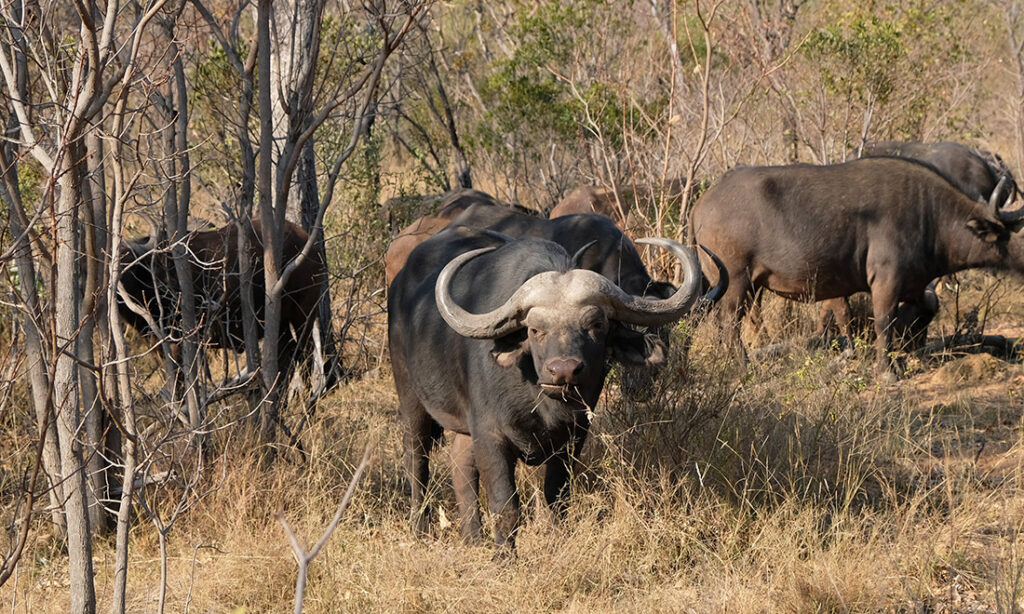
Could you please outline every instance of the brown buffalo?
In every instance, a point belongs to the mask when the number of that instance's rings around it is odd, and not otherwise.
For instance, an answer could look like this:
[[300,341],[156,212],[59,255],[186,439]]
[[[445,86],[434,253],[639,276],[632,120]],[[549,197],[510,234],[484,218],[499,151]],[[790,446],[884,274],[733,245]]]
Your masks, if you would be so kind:
[[[1003,207],[1013,199],[1018,190],[1014,176],[998,154],[952,142],[937,142],[931,143],[900,141],[886,141],[866,144],[862,149],[860,157],[898,157],[914,159],[929,165],[958,189],[972,199],[985,203],[997,198],[997,207]],[[909,341],[908,346],[914,347],[923,343],[928,325],[938,310],[937,297],[933,289],[919,299],[900,306],[900,319],[895,332]],[[845,297],[823,301],[820,328],[824,334],[834,323],[843,334],[851,335],[851,316],[848,302]],[[1001,194],[996,194],[997,186]]]
[[[554,207],[549,215],[549,219],[580,213],[596,213],[609,218],[622,230],[631,235],[637,230],[640,223],[636,218],[636,211],[649,202],[653,201],[658,196],[648,187],[623,185],[614,190],[605,187],[589,186],[581,186],[573,190]],[[677,179],[665,182],[661,192],[667,208],[678,207],[682,197],[683,182]]]
[[[243,317],[256,317],[259,337],[263,337],[263,319],[265,300],[262,230],[258,220],[248,228],[249,262],[253,274],[252,303],[255,314],[244,314],[240,291],[238,243],[238,225],[232,224],[218,229],[191,232],[185,240],[195,295],[195,310],[204,342],[215,348],[244,349]],[[182,331],[179,285],[169,247],[159,245],[153,231],[148,239],[126,241],[118,306],[124,321],[144,334],[167,335],[174,341],[195,331]],[[286,373],[295,354],[308,340],[319,300],[327,279],[326,265],[313,251],[289,276],[282,299],[281,334],[278,347],[280,370]],[[296,258],[306,243],[308,235],[301,227],[286,221],[284,232],[283,256],[285,265]],[[140,313],[129,304],[142,308]]]

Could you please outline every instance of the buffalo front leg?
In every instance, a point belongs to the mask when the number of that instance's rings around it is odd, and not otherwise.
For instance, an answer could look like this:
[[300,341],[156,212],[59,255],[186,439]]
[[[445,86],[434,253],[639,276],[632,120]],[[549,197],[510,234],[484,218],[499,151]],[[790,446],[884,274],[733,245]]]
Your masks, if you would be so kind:
[[490,438],[483,438],[478,436],[473,438],[473,452],[487,495],[494,526],[494,538],[498,548],[494,558],[504,558],[513,552],[515,545],[515,539],[520,523],[520,503],[514,477],[516,454],[503,443]]
[[425,501],[426,490],[429,478],[429,454],[435,442],[442,434],[442,428],[420,407],[420,412],[404,412],[409,423],[405,435],[405,461],[410,490],[410,524],[414,533],[419,536],[425,536],[428,532],[430,517],[429,509]]
[[473,453],[472,438],[468,435],[456,434],[452,443],[451,453],[453,482],[460,518],[459,528],[461,536],[466,543],[476,543],[480,541],[481,535],[481,521],[478,496],[479,474]]
[[748,365],[748,357],[741,339],[741,325],[747,310],[754,298],[751,281],[745,270],[734,275],[730,272],[730,283],[725,294],[719,304],[719,321],[720,327],[725,337],[725,342],[743,367]]
[[570,479],[576,465],[576,454],[583,446],[587,433],[585,429],[579,428],[569,444],[550,458],[546,463],[544,490],[546,502],[553,513],[556,521],[564,520],[566,513],[571,492]]

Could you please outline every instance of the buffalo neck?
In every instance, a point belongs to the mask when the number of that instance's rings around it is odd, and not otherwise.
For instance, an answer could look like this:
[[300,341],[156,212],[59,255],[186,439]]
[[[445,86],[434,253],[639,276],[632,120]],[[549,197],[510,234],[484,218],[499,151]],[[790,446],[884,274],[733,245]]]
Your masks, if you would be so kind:
[[[966,212],[958,211],[948,219],[937,224],[940,231],[936,240],[933,261],[937,266],[937,270],[932,271],[935,277],[973,268],[991,268],[1004,269],[1010,266],[1009,252],[1016,246],[1016,251],[1020,251],[1020,237],[1003,238],[993,241],[986,241],[975,233],[968,225],[972,218],[988,219],[977,206],[974,211]],[[993,219],[992,224],[997,224]]]

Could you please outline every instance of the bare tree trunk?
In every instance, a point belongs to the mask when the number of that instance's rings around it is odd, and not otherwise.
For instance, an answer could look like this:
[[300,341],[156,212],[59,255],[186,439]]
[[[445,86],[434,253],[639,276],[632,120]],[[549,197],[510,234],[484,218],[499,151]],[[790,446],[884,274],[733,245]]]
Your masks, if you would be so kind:
[[168,127],[164,137],[167,159],[164,164],[167,187],[164,202],[164,216],[171,236],[173,261],[180,294],[180,306],[183,334],[179,345],[181,362],[178,366],[184,388],[180,392],[184,400],[189,423],[192,429],[198,430],[204,421],[198,396],[199,354],[198,344],[199,324],[196,312],[195,288],[186,241],[188,234],[188,219],[191,195],[191,183],[187,136],[188,127],[187,88],[181,54],[174,35],[174,15],[160,18],[160,28],[167,44],[167,55],[172,71],[172,80],[163,99],[163,111]]
[[[313,138],[309,138],[301,151],[297,174],[301,206],[301,226],[311,234],[316,223],[320,202],[319,192],[317,184]],[[320,346],[323,352],[324,380],[321,384],[324,389],[331,388],[341,376],[342,363],[335,342],[329,284],[325,283],[320,298],[317,309],[317,318],[320,337]],[[327,261],[325,238],[322,232],[315,246],[315,258],[323,262]]]
[[[111,605],[111,614],[124,614],[126,606],[126,592],[129,546],[129,534],[137,461],[137,434],[134,405],[128,368],[128,351],[118,309],[112,308],[107,313],[110,324],[113,354],[110,358],[116,375],[117,393],[120,399],[114,406],[120,410],[120,423],[125,432],[122,450],[123,466],[120,498],[116,519],[116,532],[113,595]],[[122,146],[119,141],[115,146],[112,161],[114,184],[114,204],[111,226],[113,235],[107,295],[108,304],[114,305],[116,300],[116,290],[121,264],[121,240],[119,231],[122,226],[124,201],[126,193],[124,171],[120,163]],[[123,101],[119,101],[118,109],[115,113],[115,127],[123,124]]]
[[[65,534],[66,526],[61,507],[64,489],[55,421],[51,419],[52,401],[50,394],[50,373],[47,366],[53,364],[53,357],[43,343],[46,336],[44,317],[36,286],[36,270],[30,242],[30,223],[26,216],[18,183],[17,162],[19,154],[15,147],[21,127],[16,113],[12,110],[7,128],[8,138],[1,148],[5,198],[9,213],[9,221],[15,240],[15,259],[18,269],[24,307],[22,323],[26,336],[26,349],[33,401],[38,425],[48,424],[43,453],[43,468],[50,481],[49,497],[52,520],[59,533]],[[10,7],[10,14],[22,18],[9,20],[10,33],[12,37],[13,83],[8,82],[8,91],[14,90],[19,100],[28,100],[28,71],[24,31],[18,26],[25,22],[25,6],[16,0]]]
[[[56,423],[62,470],[65,481],[65,499],[64,508],[67,526],[71,606],[71,614],[90,614],[95,611],[95,594],[93,582],[92,543],[89,523],[85,468],[81,444],[85,439],[84,424],[77,380],[76,338],[79,334],[80,281],[76,265],[77,219],[80,193],[74,166],[75,161],[66,149],[58,167],[58,192],[55,202],[55,274],[53,351],[56,356],[53,385]],[[78,130],[68,130],[67,135],[78,138]]]
[[[274,166],[279,169],[287,163],[287,153],[293,145],[297,135],[311,129],[312,89],[307,85],[318,56],[320,28],[324,6],[323,0],[289,0],[277,2],[274,6],[271,51],[272,57],[271,69],[275,87],[271,88],[274,125],[275,151]],[[285,194],[287,219],[300,220],[301,225],[310,235],[316,221],[320,203],[317,179],[314,139],[310,136],[299,149],[296,170],[295,190],[289,190],[281,183],[289,181],[282,172],[275,173],[275,194]],[[318,307],[318,323],[325,367],[325,388],[337,380],[340,369],[334,338],[329,291],[325,285]],[[323,234],[314,247],[315,257],[327,261]],[[285,206],[285,203],[275,203],[275,207]]]
[[38,425],[48,424],[43,451],[43,468],[49,480],[48,492],[51,520],[61,535],[67,530],[60,504],[64,500],[62,475],[55,423],[49,417],[51,413],[50,378],[46,365],[52,363],[43,341],[46,334],[42,329],[44,323],[42,310],[36,288],[36,273],[24,211],[17,182],[17,166],[12,160],[16,159],[9,140],[0,150],[0,162],[3,168],[3,199],[7,207],[11,233],[16,238],[12,250],[18,273],[23,307],[21,324],[25,335],[25,344],[32,398]]
[[271,52],[270,24],[271,0],[259,0],[257,7],[257,44],[258,48],[257,79],[261,85],[258,94],[258,103],[260,122],[260,139],[258,181],[257,188],[262,226],[264,276],[266,289],[264,319],[264,341],[262,361],[262,376],[264,397],[260,407],[260,439],[265,442],[273,442],[279,417],[279,403],[280,393],[278,359],[280,320],[280,296],[275,297],[272,290],[277,284],[280,269],[277,255],[281,253],[280,243],[281,229],[277,227],[273,180],[273,162],[271,154],[273,147],[273,124],[271,102]]
[[83,139],[73,150],[75,158],[82,161],[77,165],[78,181],[81,188],[83,199],[80,211],[81,244],[84,248],[85,276],[80,332],[76,340],[77,346],[76,353],[88,363],[79,365],[79,381],[86,434],[84,451],[86,467],[87,499],[90,527],[95,531],[102,531],[104,515],[101,502],[104,497],[103,437],[102,408],[99,397],[98,374],[90,365],[97,364],[94,343],[98,302],[102,280],[103,257],[93,220],[97,205],[95,186],[89,172],[87,142]]
[[[115,306],[121,267],[121,230],[123,226],[123,214],[128,191],[122,159],[123,145],[120,140],[115,140],[110,164],[113,183],[113,203],[110,225],[111,231],[111,248],[108,275],[110,282],[107,286],[107,303],[112,306],[107,312],[111,342],[108,357],[117,387],[110,388],[112,394],[116,391],[116,402],[112,402],[111,412],[119,411],[119,421],[125,435],[121,451],[122,463],[121,490],[115,525],[115,549],[114,582],[111,606],[111,614],[124,614],[126,607],[126,593],[129,547],[129,535],[137,462],[137,434],[134,405],[128,368],[128,350],[119,311]],[[113,114],[113,125],[112,134],[121,134],[125,119],[126,96],[122,96],[117,102]]]

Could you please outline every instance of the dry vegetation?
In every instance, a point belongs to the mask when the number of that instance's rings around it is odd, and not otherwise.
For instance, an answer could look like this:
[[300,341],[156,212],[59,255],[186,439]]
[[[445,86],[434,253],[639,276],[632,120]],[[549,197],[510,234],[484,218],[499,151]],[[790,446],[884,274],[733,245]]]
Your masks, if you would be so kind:
[[[945,355],[912,362],[910,376],[892,387],[874,384],[869,347],[848,358],[836,352],[796,350],[739,374],[723,357],[710,326],[699,326],[685,361],[680,348],[691,331],[678,327],[673,360],[646,402],[628,402],[610,385],[596,416],[568,519],[556,526],[546,511],[533,470],[520,470],[520,480],[531,514],[520,539],[517,559],[502,566],[491,561],[492,546],[467,547],[460,542],[445,463],[435,463],[432,497],[439,510],[433,538],[420,542],[409,533],[395,396],[386,366],[344,386],[322,402],[305,438],[309,463],[279,462],[267,470],[241,435],[226,430],[216,437],[206,470],[207,493],[169,533],[168,607],[174,612],[278,612],[290,609],[296,568],[276,514],[282,512],[308,543],[317,537],[329,520],[367,441],[375,442],[375,459],[342,523],[311,568],[306,612],[437,611],[924,612],[1015,612],[1024,604],[1024,374],[1019,365],[987,354]],[[0,594],[15,612],[62,612],[66,580],[59,545],[39,533],[16,578]],[[133,526],[129,611],[153,611],[160,577],[155,528],[140,514]],[[110,543],[98,542],[97,592],[109,591]],[[166,486],[150,495],[150,504],[167,514],[183,492]],[[793,313],[769,303],[766,328],[777,331]],[[989,328],[1002,330],[1007,308],[991,313]],[[952,329],[955,316],[945,309],[937,327]],[[983,289],[995,284],[989,276],[973,277]]]
[[[493,546],[463,546],[446,462],[432,462],[433,536],[421,541],[411,534],[396,399],[387,356],[381,257],[391,235],[420,211],[389,198],[441,192],[467,164],[475,186],[542,211],[579,184],[654,186],[638,215],[651,234],[685,235],[681,203],[658,194],[665,180],[679,178],[693,197],[733,164],[841,161],[867,139],[957,140],[1001,153],[1024,184],[1024,73],[1020,3],[779,1],[602,3],[518,1],[436,3],[387,62],[372,130],[352,127],[367,117],[347,108],[325,120],[315,139],[320,187],[351,133],[359,144],[331,172],[339,193],[323,213],[333,304],[345,382],[308,408],[301,387],[283,405],[284,425],[304,425],[299,446],[286,435],[261,441],[244,398],[213,405],[205,423],[184,428],[166,409],[162,358],[131,334],[130,392],[145,439],[143,476],[131,507],[126,612],[154,612],[166,587],[166,609],[175,612],[286,612],[293,607],[296,566],[280,517],[310,546],[329,523],[368,442],[375,455],[336,531],[310,566],[305,612],[859,612],[1020,614],[1024,609],[1024,372],[1019,351],[995,353],[966,348],[909,357],[899,383],[880,385],[873,372],[871,342],[862,338],[848,351],[807,347],[817,309],[768,298],[761,330],[744,330],[750,347],[799,340],[740,372],[707,322],[682,322],[673,331],[672,358],[645,399],[622,398],[613,371],[581,460],[567,519],[556,524],[544,504],[538,471],[520,466],[518,475],[528,514],[513,561],[492,563]],[[197,2],[179,2],[175,35],[184,43],[193,171],[185,178],[153,169],[183,153],[160,147],[162,121],[138,92],[130,94],[151,144],[134,148],[129,170],[153,181],[124,196],[130,210],[159,208],[163,183],[196,184],[191,216],[221,216],[217,202],[254,204],[253,186],[241,185],[238,143],[227,127],[255,138],[257,119],[233,115],[241,82],[196,11]],[[0,283],[0,505],[0,551],[8,553],[18,536],[37,431],[26,373],[15,268]],[[68,612],[69,547],[40,496],[25,553],[0,591],[0,607],[15,613]],[[972,271],[945,289],[931,338],[982,331],[1024,339],[1024,291],[1019,278]],[[334,54],[319,68],[323,82],[346,85],[378,48],[371,19],[354,10],[323,29]],[[116,536],[98,530],[92,543],[98,609],[115,611]],[[39,201],[49,178],[26,158],[16,172],[27,202]],[[171,83],[151,40],[142,45],[141,71],[154,70],[160,88]],[[231,372],[244,358],[215,354],[213,375]],[[209,1],[225,26],[236,2]],[[251,35],[249,6],[239,29]],[[333,18],[350,3],[329,2]],[[55,9],[46,18],[70,19]]]

